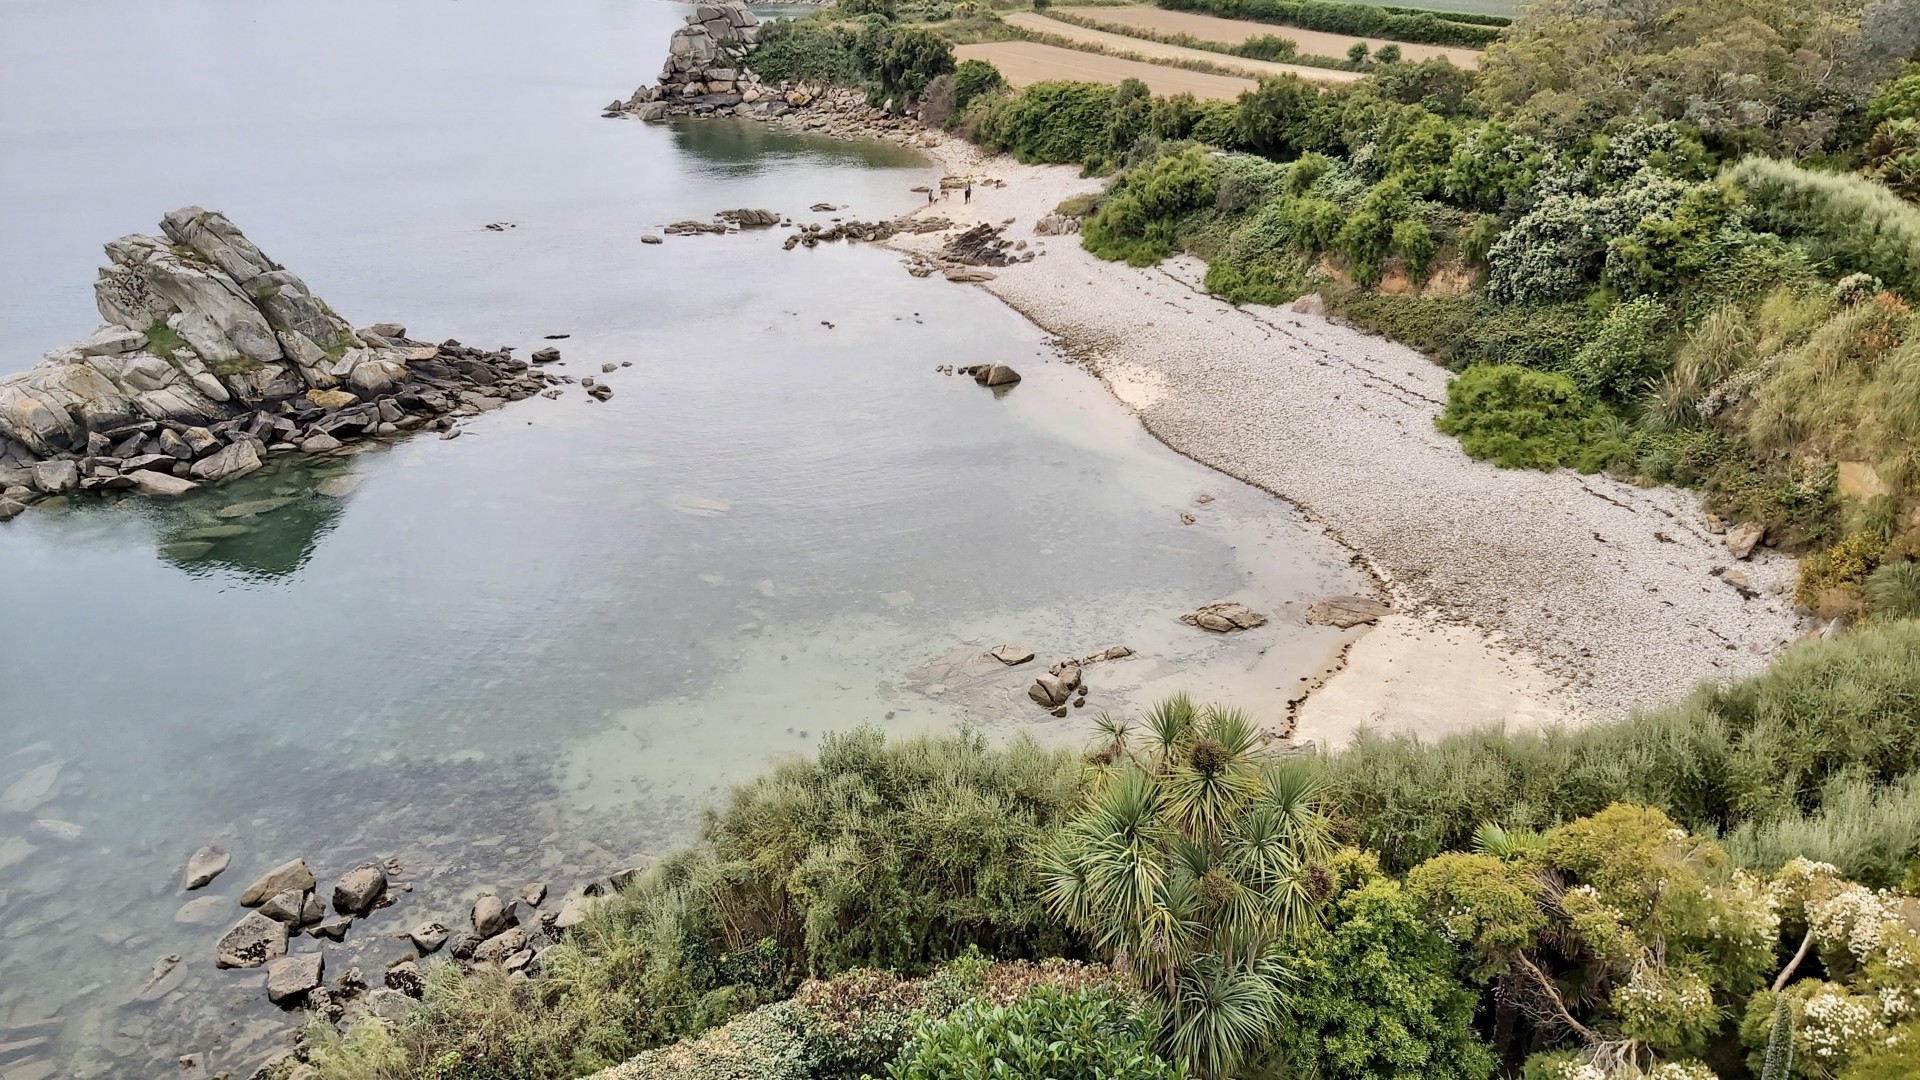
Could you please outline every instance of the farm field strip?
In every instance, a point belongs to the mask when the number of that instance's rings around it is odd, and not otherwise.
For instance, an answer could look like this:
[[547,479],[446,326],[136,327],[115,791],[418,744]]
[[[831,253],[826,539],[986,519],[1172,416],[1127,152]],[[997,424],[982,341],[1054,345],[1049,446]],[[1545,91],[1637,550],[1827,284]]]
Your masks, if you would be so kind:
[[[1155,62],[1150,66],[1194,62],[1244,73],[1249,79],[1270,78],[1288,74],[1323,83],[1342,83],[1355,81],[1363,76],[1358,72],[1257,60],[1182,46],[1177,46],[1080,26],[1032,12],[1013,12],[1002,17],[1005,23],[1016,28],[1066,39],[1110,52],[1131,54]],[[1048,45],[1063,52],[1078,51]]]
[[[1057,8],[1058,13],[1091,22],[1167,35],[1185,34],[1197,39],[1232,46],[1260,36],[1270,35],[1293,40],[1301,54],[1343,58],[1354,41],[1365,41],[1373,51],[1390,42],[1386,39],[1350,36],[1253,21],[1220,18],[1216,16],[1148,7],[1068,7]],[[1393,42],[1399,45],[1403,58],[1415,62],[1443,55],[1456,66],[1467,70],[1477,66],[1479,51],[1467,48]],[[1006,21],[1019,25],[1016,18],[1038,18],[1028,12],[1005,16]],[[1052,18],[1049,22],[1071,29],[1084,29]],[[1187,50],[1200,55],[1214,55],[1205,50]],[[1131,38],[1149,46],[1157,43]]]
[[1001,41],[957,46],[954,51],[957,60],[982,59],[992,63],[1016,90],[1042,81],[1063,80],[1116,84],[1130,77],[1142,81],[1155,95],[1191,94],[1200,99],[1233,101],[1243,92],[1257,88],[1255,79],[1224,76],[1027,41]]

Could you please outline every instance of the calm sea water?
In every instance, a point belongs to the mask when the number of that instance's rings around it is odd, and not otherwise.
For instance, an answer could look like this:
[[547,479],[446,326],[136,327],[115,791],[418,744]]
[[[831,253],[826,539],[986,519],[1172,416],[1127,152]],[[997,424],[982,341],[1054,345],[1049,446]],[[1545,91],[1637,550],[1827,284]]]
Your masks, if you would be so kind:
[[[638,243],[665,223],[743,205],[814,219],[823,200],[867,219],[910,210],[931,166],[896,147],[806,139],[743,123],[661,127],[599,119],[597,107],[654,75],[683,9],[653,0],[347,0],[302,6],[195,0],[7,0],[0,4],[0,202],[15,210],[0,265],[0,373],[95,327],[90,285],[102,243],[189,202],[220,209],[356,324],[400,320],[418,337],[535,348],[553,333],[576,376],[615,362],[612,402],[531,400],[473,422],[459,440],[418,439],[334,460],[287,464],[176,504],[86,501],[0,526],[0,790],[37,767],[61,765],[48,799],[25,814],[0,811],[0,1041],[48,1037],[0,1070],[43,1061],[71,1076],[181,1076],[180,1053],[239,1073],[283,1041],[289,1020],[265,1003],[260,973],[215,972],[211,944],[238,909],[183,913],[177,879],[186,854],[214,839],[234,850],[234,868],[206,892],[229,899],[265,866],[304,854],[324,878],[366,858],[398,857],[415,889],[327,954],[330,973],[379,971],[406,951],[390,934],[432,916],[455,922],[476,891],[547,880],[556,890],[679,843],[726,786],[838,729],[944,730],[958,723],[1078,742],[1090,713],[1182,688],[1254,702],[1269,715],[1341,640],[1286,616],[1309,598],[1361,586],[1344,557],[1274,501],[1170,454],[1017,316],[977,290],[909,277],[886,251],[843,247],[781,252],[779,232]],[[980,667],[968,658],[1011,639],[1050,659],[1127,643],[1139,657],[1089,670],[1093,708],[1058,721],[1025,702],[1027,675]],[[1277,615],[1272,628],[1224,640],[1178,625],[1178,612],[1229,597]],[[1013,362],[1028,378],[1000,396],[934,369],[986,360]],[[166,955],[184,960],[147,1001],[130,1001]]]

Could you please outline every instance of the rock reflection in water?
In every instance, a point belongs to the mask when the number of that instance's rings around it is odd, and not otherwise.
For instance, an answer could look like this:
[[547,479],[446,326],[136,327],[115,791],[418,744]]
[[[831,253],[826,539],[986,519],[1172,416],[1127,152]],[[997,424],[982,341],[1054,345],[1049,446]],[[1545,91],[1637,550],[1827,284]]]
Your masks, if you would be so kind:
[[155,511],[159,553],[165,560],[191,573],[228,572],[265,580],[292,575],[309,562],[325,536],[336,526],[359,479],[347,459],[287,457],[273,460],[258,473],[210,491],[194,493]]

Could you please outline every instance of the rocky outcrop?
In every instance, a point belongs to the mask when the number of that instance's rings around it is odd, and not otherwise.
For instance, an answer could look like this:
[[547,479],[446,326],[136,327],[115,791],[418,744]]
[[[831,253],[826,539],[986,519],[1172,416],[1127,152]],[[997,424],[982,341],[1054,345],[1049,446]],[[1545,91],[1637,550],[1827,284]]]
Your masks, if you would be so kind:
[[701,3],[669,40],[669,53],[656,86],[640,88],[628,101],[610,103],[607,115],[634,114],[651,121],[673,114],[684,115],[703,105],[708,110],[756,105],[794,107],[785,94],[764,85],[745,65],[758,36],[759,19],[736,0],[719,3]]
[[332,448],[349,439],[452,424],[452,415],[472,414],[538,393],[550,380],[502,350],[486,354],[451,342],[438,346],[413,341],[394,323],[355,330],[296,276],[263,254],[223,214],[188,206],[164,216],[161,236],[128,235],[105,245],[108,262],[95,281],[96,305],[107,324],[22,373],[0,379],[0,497],[16,504],[75,491],[135,490],[153,496],[171,496],[251,473],[271,455],[308,444]]

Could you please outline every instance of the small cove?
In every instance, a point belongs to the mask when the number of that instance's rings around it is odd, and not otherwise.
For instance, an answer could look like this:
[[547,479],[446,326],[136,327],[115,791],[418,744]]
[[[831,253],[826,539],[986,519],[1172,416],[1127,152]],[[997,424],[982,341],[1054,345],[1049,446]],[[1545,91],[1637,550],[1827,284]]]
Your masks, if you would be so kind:
[[[1053,719],[1024,700],[1024,676],[976,675],[965,659],[1004,639],[1026,642],[1046,660],[1126,643],[1139,657],[1089,669],[1091,713],[1187,688],[1273,704],[1327,661],[1344,637],[1297,619],[1306,600],[1365,587],[1343,552],[1273,499],[1172,454],[1019,316],[978,290],[908,277],[888,251],[843,245],[783,253],[778,232],[637,242],[663,224],[733,206],[770,207],[806,221],[818,201],[869,219],[909,210],[934,171],[897,147],[804,138],[741,122],[659,127],[599,119],[595,106],[651,76],[682,9],[651,0],[352,4],[287,11],[206,0],[161,13],[127,2],[71,7],[33,0],[0,10],[0,194],[36,210],[0,273],[0,370],[15,370],[96,325],[89,286],[101,243],[189,202],[220,209],[356,324],[396,318],[421,337],[533,349],[554,333],[573,376],[614,364],[612,402],[531,400],[474,421],[457,440],[424,437],[337,459],[288,463],[177,503],[85,501],[0,528],[0,789],[35,767],[63,763],[48,802],[0,819],[0,840],[32,849],[0,869],[0,1032],[46,1034],[67,1076],[177,1075],[181,1052],[237,1072],[285,1030],[253,974],[213,971],[210,944],[235,911],[183,924],[177,876],[187,852],[213,839],[234,850],[234,867],[207,892],[230,898],[265,866],[304,854],[324,879],[365,858],[397,857],[416,888],[328,953],[330,977],[356,965],[371,976],[406,949],[389,935],[432,916],[452,921],[476,891],[600,875],[689,838],[701,808],[775,759],[863,723],[902,733],[972,726],[1077,744],[1090,715]],[[1242,598],[1275,618],[1256,634],[1218,639],[1173,621],[1197,603]],[[1013,363],[1027,378],[998,396],[935,368],[987,359]],[[129,1004],[159,955],[185,959],[151,1001]],[[58,55],[85,42],[86,79],[61,79]],[[49,839],[38,818],[80,825],[79,840]]]

